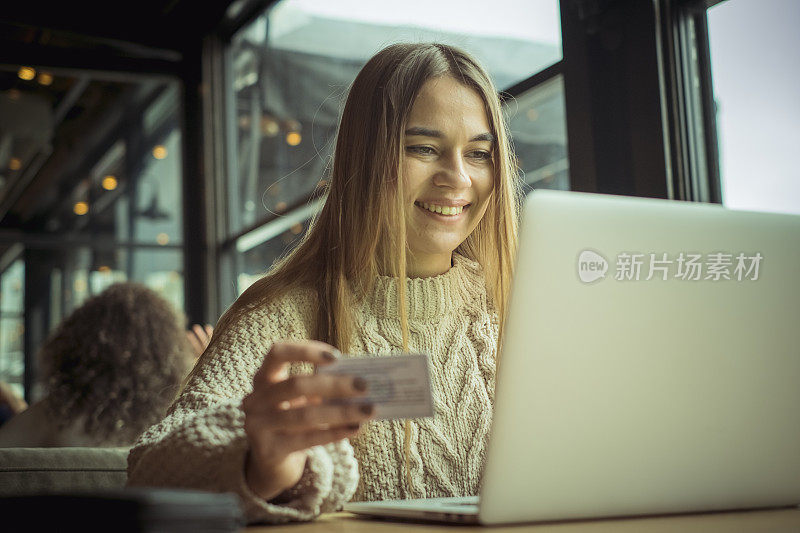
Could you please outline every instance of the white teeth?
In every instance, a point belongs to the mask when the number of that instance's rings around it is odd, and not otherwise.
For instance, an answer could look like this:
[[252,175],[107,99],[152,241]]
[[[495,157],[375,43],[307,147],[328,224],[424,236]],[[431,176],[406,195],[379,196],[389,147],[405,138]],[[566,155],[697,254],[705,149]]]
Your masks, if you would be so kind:
[[452,216],[460,214],[463,210],[464,206],[453,207],[449,206],[441,206],[418,202],[417,204],[425,209],[430,211],[436,213],[448,216]]

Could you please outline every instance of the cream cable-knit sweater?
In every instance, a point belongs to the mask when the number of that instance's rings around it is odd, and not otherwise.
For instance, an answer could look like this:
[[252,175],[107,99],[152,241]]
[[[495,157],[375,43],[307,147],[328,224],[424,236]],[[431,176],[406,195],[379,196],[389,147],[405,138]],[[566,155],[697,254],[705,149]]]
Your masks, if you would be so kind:
[[[308,338],[313,311],[311,291],[297,291],[247,316],[219,340],[213,352],[162,421],[144,433],[129,454],[129,485],[183,487],[239,494],[248,522],[279,522],[311,519],[321,513],[335,510],[350,499],[363,500],[470,495],[478,493],[492,415],[498,324],[496,314],[488,300],[480,265],[455,253],[453,267],[439,277],[408,279],[410,350],[430,354],[435,417],[412,420],[410,451],[411,492],[407,492],[404,470],[404,421],[369,421],[353,439],[310,448],[304,473],[289,502],[278,505],[259,499],[245,484],[244,465],[247,448],[241,399],[252,390],[252,379],[273,341]],[[379,277],[374,289],[355,311],[358,328],[348,353],[366,357],[402,352],[400,320],[396,306],[397,278]]]

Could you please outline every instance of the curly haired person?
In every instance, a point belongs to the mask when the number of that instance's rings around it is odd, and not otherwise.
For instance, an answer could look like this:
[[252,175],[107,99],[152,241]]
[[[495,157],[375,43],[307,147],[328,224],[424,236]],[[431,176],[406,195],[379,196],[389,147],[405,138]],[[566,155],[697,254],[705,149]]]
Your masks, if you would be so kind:
[[196,355],[186,335],[182,318],[168,302],[151,289],[136,283],[118,283],[91,298],[69,315],[46,340],[39,353],[45,396],[0,428],[0,447],[125,446],[130,446],[143,431],[162,418],[178,390]]

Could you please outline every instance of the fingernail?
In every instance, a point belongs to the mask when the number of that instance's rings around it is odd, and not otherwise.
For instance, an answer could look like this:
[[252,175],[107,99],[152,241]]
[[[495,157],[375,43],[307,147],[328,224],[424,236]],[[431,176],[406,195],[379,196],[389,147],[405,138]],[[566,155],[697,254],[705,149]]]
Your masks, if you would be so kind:
[[362,413],[366,415],[370,415],[373,414],[374,410],[374,406],[370,404],[364,404],[359,407],[359,409]]
[[324,351],[322,355],[325,360],[330,361],[335,361],[338,359],[337,354],[334,353],[330,351]]
[[355,390],[364,392],[367,388],[367,383],[365,379],[361,377],[357,377],[353,379],[352,385]]

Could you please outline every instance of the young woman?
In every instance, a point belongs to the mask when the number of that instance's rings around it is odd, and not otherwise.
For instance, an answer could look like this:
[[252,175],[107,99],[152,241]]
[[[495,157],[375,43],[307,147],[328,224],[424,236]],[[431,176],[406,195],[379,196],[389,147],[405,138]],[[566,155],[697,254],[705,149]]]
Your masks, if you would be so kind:
[[[239,298],[220,320],[209,346],[165,420],[145,433],[129,456],[129,484],[179,486],[239,493],[249,521],[308,520],[322,512],[334,510],[346,501],[476,494],[478,488],[491,418],[496,357],[507,300],[515,247],[518,198],[512,156],[496,90],[484,70],[465,52],[440,44],[396,44],[381,51],[366,64],[352,85],[340,123],[331,179],[324,206],[297,248]],[[337,348],[349,356],[372,357],[412,350],[430,354],[436,417],[409,421],[374,421],[370,407],[343,407],[330,400],[364,395],[364,381],[309,373],[313,365],[327,365],[339,355]]]

